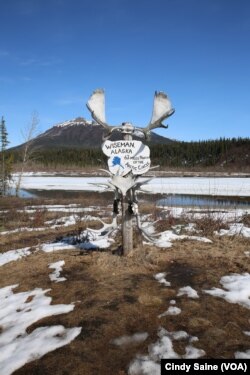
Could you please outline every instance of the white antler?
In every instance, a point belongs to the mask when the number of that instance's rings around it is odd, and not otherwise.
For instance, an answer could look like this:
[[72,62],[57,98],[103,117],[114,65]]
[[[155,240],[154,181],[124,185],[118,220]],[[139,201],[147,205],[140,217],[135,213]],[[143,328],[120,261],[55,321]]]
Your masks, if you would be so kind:
[[167,95],[163,92],[155,92],[153,107],[153,111],[151,120],[148,126],[144,129],[140,128],[140,129],[144,134],[146,138],[147,138],[151,130],[157,128],[167,128],[168,126],[161,123],[165,120],[165,119],[172,115],[175,111],[172,107],[171,103]]
[[90,97],[86,105],[88,109],[91,113],[92,118],[100,125],[104,127],[104,129],[109,133],[103,138],[108,138],[112,131],[115,127],[113,126],[108,125],[105,120],[105,97],[104,90],[102,89],[96,89]]

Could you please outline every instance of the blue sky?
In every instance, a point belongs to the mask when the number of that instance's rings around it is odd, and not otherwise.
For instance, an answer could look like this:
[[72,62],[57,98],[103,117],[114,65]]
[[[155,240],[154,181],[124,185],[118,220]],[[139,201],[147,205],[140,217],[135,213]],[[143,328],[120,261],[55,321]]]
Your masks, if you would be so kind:
[[80,116],[90,119],[85,103],[94,89],[104,88],[106,95],[106,121],[113,125],[128,121],[138,126],[145,126],[151,118],[154,91],[163,91],[168,94],[176,110],[175,114],[167,120],[170,129],[157,131],[164,136],[185,141],[226,137],[248,137],[250,126],[250,0],[244,0],[8,0],[0,0],[0,115],[5,117],[11,147],[22,142],[21,132],[30,122],[32,113],[37,110],[39,117],[39,129],[41,133],[56,123]]

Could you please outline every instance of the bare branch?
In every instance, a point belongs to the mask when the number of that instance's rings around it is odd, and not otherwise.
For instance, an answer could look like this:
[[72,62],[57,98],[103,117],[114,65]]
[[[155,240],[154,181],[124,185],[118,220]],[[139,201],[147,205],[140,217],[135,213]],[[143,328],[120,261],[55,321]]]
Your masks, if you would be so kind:
[[21,170],[20,170],[16,184],[16,196],[18,196],[20,190],[21,182],[24,172],[26,165],[31,158],[32,153],[33,151],[32,147],[32,143],[37,131],[37,127],[39,122],[38,113],[34,111],[31,116],[31,122],[26,126],[25,130],[21,132],[25,142],[24,145],[23,151],[22,160]]

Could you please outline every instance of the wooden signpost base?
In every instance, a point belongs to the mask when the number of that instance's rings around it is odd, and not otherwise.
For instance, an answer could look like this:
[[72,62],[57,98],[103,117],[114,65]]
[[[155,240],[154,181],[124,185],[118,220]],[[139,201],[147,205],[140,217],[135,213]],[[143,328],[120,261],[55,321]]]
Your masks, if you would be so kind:
[[[133,249],[133,227],[132,223],[133,219],[131,211],[129,208],[129,204],[130,204],[128,197],[130,196],[130,190],[126,192],[126,197],[125,195],[122,199],[122,231],[123,251],[123,255],[128,255],[130,251],[134,250]],[[124,140],[127,141],[131,141],[132,139],[132,135],[130,134],[124,134]]]

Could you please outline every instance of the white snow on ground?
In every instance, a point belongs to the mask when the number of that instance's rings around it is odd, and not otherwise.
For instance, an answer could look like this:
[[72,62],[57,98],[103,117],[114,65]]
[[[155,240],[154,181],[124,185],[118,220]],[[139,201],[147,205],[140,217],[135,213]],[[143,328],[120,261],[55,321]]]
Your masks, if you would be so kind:
[[[198,219],[205,218],[203,217],[208,217],[215,220],[219,220],[223,222],[234,222],[238,221],[245,215],[250,213],[250,209],[211,209],[204,209],[196,207],[189,208],[185,207],[163,206],[160,205],[156,207],[162,208],[162,212],[169,216],[176,218],[186,217],[188,219],[192,221]],[[187,229],[189,228],[184,228]]]
[[[68,250],[87,249],[85,250],[91,249],[108,248],[114,241],[113,239],[108,237],[108,235],[103,233],[108,225],[104,225],[100,230],[94,230],[88,229],[82,233],[83,238],[87,235],[88,240],[84,242],[78,244],[72,245],[67,237],[64,241],[54,243],[41,244],[38,249],[47,253],[57,251]],[[11,250],[0,254],[0,266],[1,266],[10,262],[18,260],[24,257],[32,254],[30,246],[26,248],[23,248],[15,250]],[[96,221],[101,219],[95,217]],[[7,233],[10,234],[11,230]],[[26,228],[31,230],[31,228]]]
[[27,206],[26,209],[28,210],[30,209],[35,211],[39,209],[41,210],[45,209],[49,211],[51,210],[52,212],[58,210],[62,210],[63,212],[65,208],[66,210],[70,209],[74,209],[78,207],[80,205],[78,204],[74,204],[62,205],[58,204],[48,205],[44,204],[46,205],[39,205]]
[[202,233],[202,230],[198,230],[196,227],[198,226],[194,223],[190,223],[186,225],[184,224],[182,224],[172,225],[171,228],[176,235],[180,235],[183,229],[184,230],[190,233]]
[[104,226],[100,229],[96,230],[88,228],[87,229],[83,231],[82,236],[83,237],[87,238],[87,241],[81,243],[79,246],[82,249],[88,250],[91,249],[108,248],[114,241],[114,239],[110,237],[113,230],[115,232],[115,228],[111,225],[113,224],[107,224],[103,222],[100,219],[96,218],[96,220],[99,220],[103,225]]
[[19,249],[15,250],[11,250],[3,253],[0,253],[0,266],[1,266],[8,263],[12,261],[15,261],[22,258],[27,256],[31,254],[30,248],[28,247]]
[[68,313],[74,309],[74,304],[66,305],[62,304],[58,305],[51,305],[52,298],[44,295],[50,290],[43,290],[39,288],[27,292],[13,293],[13,290],[19,285],[12,285],[0,289],[0,324],[1,328],[0,337],[0,367],[3,375],[8,375],[24,365],[24,364],[41,357],[45,354],[58,348],[68,344],[80,334],[81,328],[79,327],[67,329],[60,325],[47,327],[41,327],[34,330],[29,334],[25,331],[29,326],[43,318],[50,316]]
[[[107,183],[108,178],[102,177],[75,177],[69,176],[65,177],[53,176],[46,176],[28,175],[24,174],[21,183],[21,189],[42,190],[55,190],[78,191],[104,191],[105,189],[104,187],[102,188],[96,185],[91,185],[96,183],[103,184]],[[17,176],[14,176],[12,183],[13,188],[17,180]]]
[[196,177],[187,177],[183,178],[179,177],[172,177],[170,178],[155,178],[147,184],[142,186],[143,189],[154,193],[169,194],[181,194],[202,195],[243,196],[250,196],[250,183],[249,178],[226,178]]
[[93,249],[97,249],[106,248],[110,247],[111,243],[113,240],[109,238],[101,238],[103,239],[98,239],[87,242],[83,242],[79,247],[82,249],[88,250]]
[[80,218],[79,217],[78,215],[71,215],[69,216],[61,217],[57,219],[53,220],[47,221],[44,223],[48,226],[38,228],[28,227],[23,227],[12,230],[0,232],[0,235],[12,234],[17,233],[23,232],[44,231],[49,229],[53,229],[61,227],[65,227],[69,226],[74,225],[79,222],[84,222],[94,220],[92,221],[100,220],[95,216],[86,215]]
[[193,298],[194,299],[199,298],[199,296],[196,290],[195,290],[190,286],[186,286],[181,288],[180,288],[177,294],[177,296],[181,296],[185,295],[189,297],[189,298]]
[[148,333],[147,332],[143,332],[141,333],[137,333],[130,336],[127,336],[127,335],[119,337],[113,340],[112,339],[112,344],[116,345],[117,346],[124,346],[128,345],[135,344],[145,341],[148,337]]
[[[149,346],[149,351],[148,355],[137,355],[137,358],[130,364],[128,372],[129,375],[160,375],[161,371],[160,364],[160,359],[177,359],[181,358],[188,359],[193,359],[198,358],[205,355],[205,352],[203,350],[195,348],[192,344],[198,338],[190,336],[186,331],[169,332],[163,328],[159,328],[158,335],[159,339],[154,343]],[[173,340],[186,340],[187,343],[184,355],[180,355],[174,351],[173,344]]]
[[165,286],[169,286],[172,284],[166,280],[165,275],[166,277],[166,272],[161,272],[163,273],[157,273],[154,277],[157,281]]
[[228,230],[224,229],[222,229],[218,232],[216,232],[214,233],[221,236],[226,235],[230,236],[239,235],[245,237],[250,238],[250,228],[247,227],[240,223],[235,223],[231,225],[230,225]]
[[94,221],[98,220],[99,219],[95,216],[85,215],[81,217],[80,217],[77,215],[71,215],[69,216],[61,217],[57,219],[44,222],[46,223],[44,224],[50,225],[50,228],[57,228],[62,226],[66,227],[67,226],[74,225],[77,223],[81,222],[85,222],[93,220]]
[[88,239],[84,241],[73,245],[71,243],[71,239],[66,237],[64,241],[53,243],[48,244],[44,244],[41,246],[41,250],[47,252],[59,251],[64,250],[69,250],[86,249],[84,250],[95,249],[108,248],[114,241],[113,239],[108,237],[108,235],[103,234],[103,228],[99,229],[101,230],[92,230],[88,229],[82,233],[82,238],[86,238]]
[[170,306],[167,311],[166,311],[163,313],[159,315],[158,314],[158,318],[160,318],[170,315],[177,315],[181,313],[181,309],[175,306]]
[[245,352],[239,352],[239,351],[235,353],[235,358],[238,359],[250,359],[250,349]]
[[46,225],[50,225],[50,228],[54,228],[62,226],[67,227],[65,226],[75,225],[78,218],[79,217],[75,215],[71,215],[69,216],[61,217],[57,219],[50,220],[45,222]]
[[23,209],[25,210],[20,210],[21,212],[24,211],[28,213],[33,213],[37,211],[38,210],[44,210],[52,212],[72,212],[70,211],[77,212],[74,210],[78,210],[79,208],[79,204],[71,204],[63,205],[57,204],[53,205],[49,205],[43,204],[45,205],[33,205],[27,206]]
[[57,282],[56,283],[65,281],[67,279],[64,277],[60,277],[60,273],[62,270],[62,268],[65,263],[65,262],[63,259],[62,261],[58,261],[54,263],[49,264],[49,268],[52,269],[54,269],[54,272],[49,275],[51,281]]
[[155,246],[167,248],[172,246],[172,242],[171,241],[177,240],[181,240],[185,239],[190,240],[195,240],[210,243],[212,243],[212,241],[204,237],[195,236],[183,235],[178,235],[173,232],[174,231],[168,230],[163,232],[161,232],[159,237],[154,243]]
[[22,227],[21,228],[13,229],[15,230],[4,231],[0,232],[0,235],[2,235],[18,233],[28,231],[26,232],[41,231],[48,229],[49,228],[44,227],[38,228]]
[[204,290],[204,292],[213,296],[223,298],[228,302],[233,303],[237,303],[249,309],[250,309],[250,274],[248,273],[241,274],[232,274],[228,276],[225,276],[221,278],[220,282],[225,289],[215,288],[208,290]]
[[202,231],[197,229],[196,226],[196,224],[194,223],[190,223],[186,225],[186,227],[185,225],[183,229],[188,232],[193,233],[201,233]]
[[56,251],[67,250],[73,250],[77,249],[77,247],[73,245],[68,244],[64,242],[56,242],[58,243],[53,243],[45,244],[41,245],[41,250],[47,253]]
[[38,211],[39,210],[45,210],[49,212],[63,212],[74,213],[91,212],[95,211],[95,208],[89,208],[75,207],[78,205],[70,205],[66,206],[62,205],[47,205],[41,206],[37,205],[39,206],[31,206],[27,207],[23,210],[16,210],[19,212],[34,213]]
[[[189,177],[182,178],[180,177],[172,177],[170,178],[155,178],[147,184],[143,185],[143,189],[153,193],[172,194],[210,195],[235,196],[250,196],[250,179],[241,177],[233,178]],[[91,184],[105,184],[109,181],[109,177],[77,177],[41,176],[24,174],[21,183],[21,189],[51,190],[86,191],[102,191],[106,188]],[[12,182],[14,188],[18,177],[18,176],[15,175]],[[141,178],[140,181],[145,181],[147,178]]]
[[[153,193],[170,194],[182,194],[205,195],[240,196],[250,196],[250,183],[249,178],[241,177],[233,178],[227,177],[225,178],[221,177],[217,178],[209,177],[173,177],[169,178],[165,177],[161,178],[158,176],[145,185],[144,184],[142,189]],[[102,191],[106,189],[96,185],[91,184],[101,184],[105,185],[110,179],[107,177],[74,177],[70,176],[64,177],[42,175],[44,176],[24,174],[21,183],[21,189],[50,190],[95,191]],[[12,184],[14,188],[18,176],[14,175]],[[141,178],[140,181],[146,181],[148,178]]]

